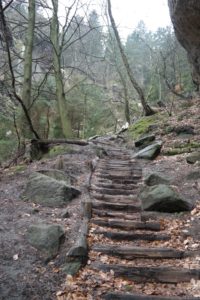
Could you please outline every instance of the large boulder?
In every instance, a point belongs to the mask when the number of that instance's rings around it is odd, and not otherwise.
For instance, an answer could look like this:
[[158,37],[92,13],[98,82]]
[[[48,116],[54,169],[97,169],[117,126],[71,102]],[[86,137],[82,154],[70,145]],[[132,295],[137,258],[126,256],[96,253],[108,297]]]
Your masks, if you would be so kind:
[[143,148],[147,146],[152,143],[155,139],[155,135],[147,135],[135,141],[135,147],[141,147]]
[[36,225],[32,225],[28,228],[27,235],[28,242],[34,247],[40,251],[47,261],[53,258],[58,254],[59,248],[61,243],[64,238],[64,232],[63,228],[59,225],[55,224],[38,224]]
[[192,209],[192,205],[185,200],[175,192],[172,188],[167,185],[163,184],[153,186],[149,187],[145,187],[141,192],[139,196],[142,202],[142,206],[143,210],[150,211],[155,211],[172,213],[176,212],[189,211]]
[[158,175],[160,174],[155,173],[151,173],[151,174],[147,176],[144,180],[145,184],[149,186],[152,186],[160,184],[169,184],[170,180],[171,179]]
[[135,158],[144,159],[152,160],[158,156],[160,152],[162,145],[162,141],[160,141],[153,143],[153,144],[146,147],[138,152],[135,156]]
[[46,169],[37,171],[39,173],[50,177],[55,179],[59,181],[65,181],[69,186],[71,183],[71,178],[63,171],[55,169]]
[[61,207],[65,205],[70,201],[76,196],[80,194],[80,191],[71,186],[69,186],[63,181],[59,181],[48,176],[36,172],[31,174],[28,180],[25,190],[22,195],[23,200],[29,200],[36,203],[40,204],[44,206],[53,207]]

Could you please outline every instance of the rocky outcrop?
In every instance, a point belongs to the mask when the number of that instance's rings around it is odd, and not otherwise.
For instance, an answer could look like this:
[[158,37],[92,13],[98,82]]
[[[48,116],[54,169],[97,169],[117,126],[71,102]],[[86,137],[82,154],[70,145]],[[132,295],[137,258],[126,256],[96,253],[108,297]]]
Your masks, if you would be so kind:
[[200,84],[200,45],[199,41],[200,31],[200,0],[168,0],[168,4],[169,6],[171,19],[173,24],[176,36],[180,43],[186,50],[188,54],[189,61],[190,61],[193,67],[193,80],[198,87]]
[[80,194],[80,191],[71,186],[67,185],[64,181],[59,181],[48,176],[36,172],[32,174],[31,174],[29,179],[28,180],[25,190],[22,195],[21,195],[24,200],[31,201],[40,204],[44,206],[53,207],[61,207],[65,205],[75,197]]
[[161,184],[149,187],[144,187],[142,191],[139,196],[142,202],[142,206],[143,210],[150,211],[155,211],[172,213],[176,212],[189,211],[192,209],[192,205],[185,200],[179,195],[170,187],[167,185]]
[[63,228],[59,225],[55,224],[38,224],[36,225],[32,225],[28,228],[27,235],[28,242],[34,247],[40,251],[47,261],[53,258],[58,254],[59,248],[61,243],[64,238],[64,232]]

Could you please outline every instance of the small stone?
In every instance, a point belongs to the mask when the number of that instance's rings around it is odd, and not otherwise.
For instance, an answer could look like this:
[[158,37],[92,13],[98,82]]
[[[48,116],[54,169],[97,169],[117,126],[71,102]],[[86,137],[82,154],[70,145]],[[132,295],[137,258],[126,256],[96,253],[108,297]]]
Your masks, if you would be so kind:
[[70,215],[68,211],[66,210],[62,212],[61,217],[64,218],[70,218]]

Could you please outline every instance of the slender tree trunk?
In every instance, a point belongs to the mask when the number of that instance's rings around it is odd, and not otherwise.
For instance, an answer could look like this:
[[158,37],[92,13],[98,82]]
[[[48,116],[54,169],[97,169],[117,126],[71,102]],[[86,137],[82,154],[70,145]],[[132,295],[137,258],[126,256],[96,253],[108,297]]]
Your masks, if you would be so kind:
[[129,78],[134,88],[137,92],[142,105],[146,116],[151,115],[155,113],[152,109],[146,102],[145,97],[143,91],[134,77],[133,73],[130,66],[126,55],[123,48],[118,31],[112,13],[111,5],[111,1],[109,0],[107,0],[108,6],[108,12],[111,23],[116,39],[120,52],[123,62],[127,72]]
[[[32,76],[32,62],[33,42],[34,38],[35,18],[35,0],[29,0],[28,13],[28,26],[26,34],[25,46],[24,61],[24,75],[23,79],[22,96],[22,100],[27,109],[29,113],[30,119],[31,117],[31,98]],[[33,134],[30,130],[27,121],[26,117],[23,114],[21,121],[21,129],[23,138],[33,138]]]
[[71,123],[68,116],[66,102],[64,88],[61,66],[60,61],[61,63],[61,49],[59,43],[59,31],[58,10],[58,0],[52,0],[53,10],[53,14],[51,22],[51,40],[53,47],[53,60],[55,77],[56,85],[56,93],[58,104],[58,108],[60,119],[62,129],[64,137],[70,137],[72,136],[72,132]]
[[129,106],[128,91],[126,81],[124,78],[122,73],[118,67],[117,70],[117,71],[120,77],[121,82],[122,82],[124,93],[124,100],[125,102],[124,107],[124,111],[126,122],[128,122],[129,125],[130,123],[130,110]]

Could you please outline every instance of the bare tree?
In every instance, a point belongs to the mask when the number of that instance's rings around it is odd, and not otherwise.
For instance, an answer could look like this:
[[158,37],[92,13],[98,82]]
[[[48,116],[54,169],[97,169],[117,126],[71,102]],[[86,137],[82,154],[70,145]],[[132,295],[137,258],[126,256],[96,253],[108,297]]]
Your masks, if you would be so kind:
[[130,66],[126,55],[122,45],[121,41],[114,18],[113,18],[111,6],[111,1],[109,0],[107,0],[108,6],[108,12],[110,20],[116,39],[124,65],[131,83],[138,94],[140,100],[146,116],[147,116],[151,115],[155,113],[151,107],[147,104],[144,93],[142,89],[136,80],[134,76]]

